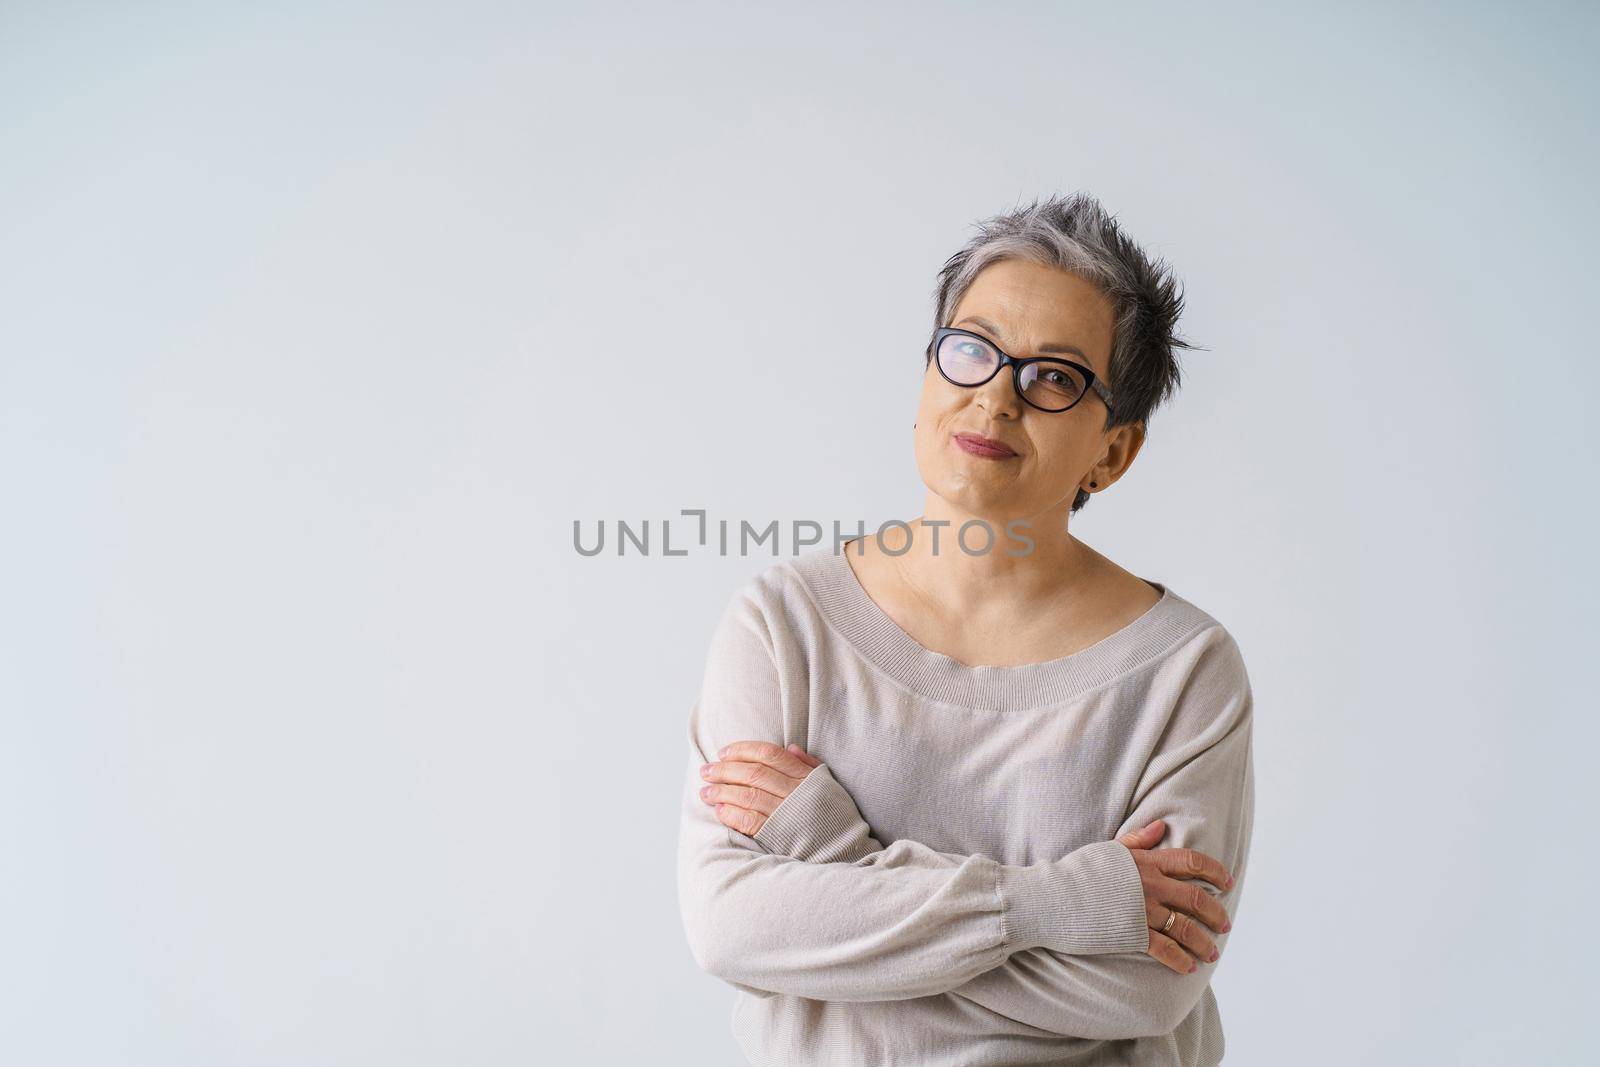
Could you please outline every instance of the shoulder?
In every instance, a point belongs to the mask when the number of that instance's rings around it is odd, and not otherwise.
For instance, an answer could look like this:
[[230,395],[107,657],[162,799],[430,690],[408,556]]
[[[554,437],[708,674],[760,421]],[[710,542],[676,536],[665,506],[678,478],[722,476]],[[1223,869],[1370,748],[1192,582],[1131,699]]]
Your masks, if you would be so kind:
[[805,583],[794,559],[780,559],[735,582],[725,602],[725,614],[759,615],[776,617],[792,611],[797,595],[803,595]]
[[1181,645],[1189,648],[1192,654],[1204,652],[1208,662],[1220,665],[1226,664],[1244,672],[1243,654],[1238,642],[1227,626],[1213,614],[1182,595],[1169,586],[1162,586],[1166,591],[1165,597],[1173,617],[1179,620],[1188,633]]
[[1217,617],[1168,588],[1165,604],[1176,631],[1183,635],[1158,660],[1150,677],[1151,695],[1180,733],[1214,734],[1240,728],[1247,730],[1254,713],[1251,684],[1242,649],[1231,630]]
[[777,735],[774,731],[758,731],[737,717],[736,705],[765,714],[792,702],[808,691],[813,677],[827,658],[817,652],[824,640],[822,622],[790,564],[790,559],[767,566],[733,583],[710,637],[702,688],[713,717],[720,715],[725,726],[730,720],[745,723],[729,738]]
[[1215,688],[1231,690],[1249,690],[1249,677],[1242,651],[1233,634],[1222,624],[1214,621],[1196,630],[1187,643],[1187,653],[1193,663],[1193,675],[1198,681]]
[[821,621],[812,590],[814,582],[827,565],[823,552],[814,552],[793,558],[778,560],[737,581],[726,598],[718,626],[719,634],[731,630],[756,638],[769,649],[777,650],[787,642],[816,630]]

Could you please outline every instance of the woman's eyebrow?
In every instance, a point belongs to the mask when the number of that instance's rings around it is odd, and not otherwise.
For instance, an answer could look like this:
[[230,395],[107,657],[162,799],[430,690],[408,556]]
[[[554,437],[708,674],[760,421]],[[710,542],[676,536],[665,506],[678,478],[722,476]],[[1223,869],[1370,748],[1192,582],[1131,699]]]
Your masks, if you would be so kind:
[[[1077,355],[1081,358],[1088,359],[1079,347],[1065,344],[1050,343],[1038,347],[1037,351],[1041,353],[1071,353]],[[975,323],[992,334],[998,339],[1002,338],[1003,334],[994,324],[978,316],[968,316],[959,321]]]

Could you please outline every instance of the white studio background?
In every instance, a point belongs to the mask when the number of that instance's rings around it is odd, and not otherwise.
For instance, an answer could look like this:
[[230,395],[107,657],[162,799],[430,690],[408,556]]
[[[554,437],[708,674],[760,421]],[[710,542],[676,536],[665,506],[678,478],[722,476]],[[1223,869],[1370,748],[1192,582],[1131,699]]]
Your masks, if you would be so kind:
[[[1228,625],[1243,647],[1256,693],[1257,828],[1238,928],[1215,978],[1232,1065],[1582,1063],[1592,1011],[1587,889],[1594,881],[1595,444],[1596,9],[1589,5],[661,4],[8,4],[0,22],[0,1062],[45,1065],[738,1064],[728,987],[696,970],[678,918],[673,867],[686,728],[716,613],[771,556],[660,555],[661,521],[701,507],[712,521],[878,523],[921,513],[910,439],[935,272],[981,218],[1055,192],[1091,191],[1185,281],[1185,384],[1126,479],[1085,509],[1074,531],[1132,571],[1171,585]],[[580,557],[572,530],[651,521],[651,555]]]

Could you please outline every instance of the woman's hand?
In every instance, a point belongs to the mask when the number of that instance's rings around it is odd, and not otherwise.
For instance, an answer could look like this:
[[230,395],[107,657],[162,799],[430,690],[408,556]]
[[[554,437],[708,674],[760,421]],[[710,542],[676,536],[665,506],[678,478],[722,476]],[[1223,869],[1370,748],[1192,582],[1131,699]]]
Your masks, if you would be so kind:
[[[1117,839],[1132,851],[1143,885],[1150,936],[1146,953],[1181,974],[1196,970],[1200,961],[1213,962],[1219,954],[1205,927],[1221,933],[1231,929],[1231,921],[1220,903],[1191,878],[1201,878],[1224,890],[1232,886],[1232,877],[1218,860],[1189,848],[1172,848],[1149,851],[1166,833],[1164,820],[1156,819],[1141,830],[1130,831]],[[1164,933],[1162,929],[1171,917],[1173,923]]]
[[719,754],[719,761],[703,766],[701,776],[708,784],[701,789],[701,800],[715,806],[717,818],[725,825],[747,836],[755,836],[775,809],[821,761],[811,756],[799,745],[791,744],[786,749],[765,741],[739,741],[724,747]]

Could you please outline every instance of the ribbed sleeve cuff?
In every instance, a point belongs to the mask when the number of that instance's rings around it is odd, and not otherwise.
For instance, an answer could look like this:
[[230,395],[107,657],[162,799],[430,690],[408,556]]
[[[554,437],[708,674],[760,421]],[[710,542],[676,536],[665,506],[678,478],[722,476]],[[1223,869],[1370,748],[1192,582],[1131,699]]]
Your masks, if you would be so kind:
[[1109,840],[1089,844],[1058,860],[1024,867],[1003,866],[999,884],[1008,936],[1017,950],[1042,947],[1078,956],[1147,950],[1149,934],[1142,883],[1130,849],[1117,840]]
[[810,771],[793,792],[783,799],[753,838],[774,853],[812,862],[852,862],[875,851],[880,847],[871,837],[869,827],[861,817],[853,797],[832,775],[827,764],[821,764]]

